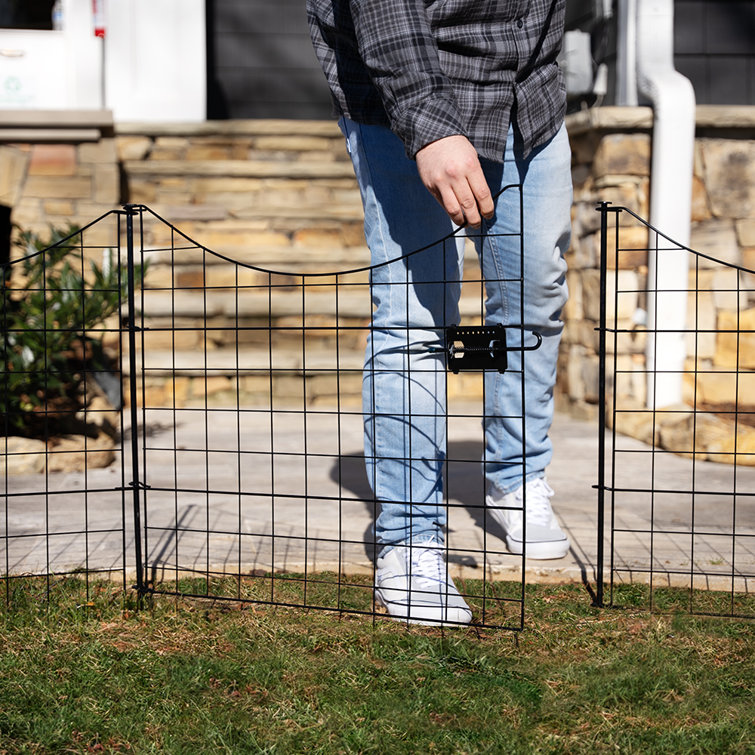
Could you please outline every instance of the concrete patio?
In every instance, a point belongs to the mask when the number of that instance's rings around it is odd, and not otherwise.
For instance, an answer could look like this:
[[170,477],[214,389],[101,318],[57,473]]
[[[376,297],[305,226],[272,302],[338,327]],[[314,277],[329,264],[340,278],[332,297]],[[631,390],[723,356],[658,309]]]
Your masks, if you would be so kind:
[[[149,411],[141,482],[150,487],[142,492],[147,561],[154,581],[192,573],[245,574],[271,571],[361,573],[372,572],[372,505],[361,451],[361,415],[320,409],[308,413],[172,410]],[[751,592],[755,586],[755,469],[699,462],[656,451],[632,439],[617,436],[616,485],[636,490],[614,496],[614,570],[619,581],[646,581],[652,563],[654,583]],[[12,574],[60,573],[81,570],[134,569],[133,495],[121,492],[121,458],[110,469],[7,478],[7,514],[0,523],[0,570]],[[556,493],[553,506],[573,546],[561,560],[526,562],[528,582],[594,581],[597,563],[597,438],[594,424],[558,414],[552,432],[555,454],[547,476]],[[449,560],[455,574],[494,579],[520,579],[523,559],[507,552],[500,530],[485,517],[480,462],[482,445],[479,417],[459,410],[449,421],[448,473],[449,519]],[[611,497],[606,495],[606,532],[610,535]],[[125,459],[126,483],[131,481],[130,459]],[[607,538],[605,566],[608,578],[610,549]]]

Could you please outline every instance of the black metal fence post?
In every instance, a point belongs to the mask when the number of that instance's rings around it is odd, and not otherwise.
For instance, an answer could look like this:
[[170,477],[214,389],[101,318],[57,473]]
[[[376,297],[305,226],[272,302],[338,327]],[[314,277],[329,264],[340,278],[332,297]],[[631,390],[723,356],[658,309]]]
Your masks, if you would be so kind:
[[136,570],[136,587],[140,596],[145,592],[145,565],[142,552],[142,533],[140,492],[141,486],[139,460],[137,396],[136,355],[136,333],[138,329],[136,322],[135,291],[134,230],[134,217],[141,212],[141,206],[128,204],[123,206],[126,218],[127,272],[128,339],[129,359],[129,403],[131,426],[132,479],[131,484],[133,499],[134,535]]
[[599,334],[599,380],[598,452],[598,499],[596,587],[595,604],[601,608],[604,604],[604,571],[605,507],[605,443],[606,421],[606,343],[607,309],[606,295],[607,291],[607,230],[608,202],[601,202],[596,209],[601,213],[600,226],[600,291]]

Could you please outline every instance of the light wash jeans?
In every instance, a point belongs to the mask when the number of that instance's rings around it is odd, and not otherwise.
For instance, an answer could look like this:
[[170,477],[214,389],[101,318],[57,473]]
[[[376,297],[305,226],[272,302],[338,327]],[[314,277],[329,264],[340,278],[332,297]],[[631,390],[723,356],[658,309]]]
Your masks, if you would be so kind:
[[[443,484],[446,438],[446,360],[442,348],[446,326],[458,324],[464,233],[457,233],[450,219],[420,181],[415,162],[406,157],[402,142],[386,127],[359,124],[344,118],[340,122],[361,190],[365,214],[365,234],[375,268],[371,275],[373,318],[366,350],[363,390],[366,465],[369,481],[380,507],[375,534],[385,553],[394,543],[432,539],[442,542],[446,518]],[[523,160],[518,154],[514,131],[510,129],[503,164],[482,160],[482,166],[494,196],[505,186],[522,184],[524,231],[524,273],[521,269],[520,194],[518,187],[505,190],[496,201],[495,216],[480,229],[468,229],[479,254],[485,285],[485,323],[507,325],[508,348],[520,346],[522,332],[526,347],[536,343],[532,330],[543,336],[540,348],[524,353],[524,406],[522,402],[521,350],[508,352],[509,369],[503,374],[486,370],[484,419],[485,439],[484,463],[486,479],[504,493],[517,489],[526,480],[542,477],[553,452],[548,435],[552,419],[558,348],[563,325],[559,316],[567,297],[565,253],[569,243],[572,192],[568,138],[564,126],[555,137]],[[523,278],[524,302],[520,293]]]

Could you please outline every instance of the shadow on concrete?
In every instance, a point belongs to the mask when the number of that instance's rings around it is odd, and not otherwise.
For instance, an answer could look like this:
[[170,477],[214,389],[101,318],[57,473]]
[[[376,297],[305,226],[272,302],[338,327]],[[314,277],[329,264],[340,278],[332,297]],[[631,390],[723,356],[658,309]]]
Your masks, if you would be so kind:
[[[484,514],[484,484],[481,465],[483,450],[482,442],[460,441],[448,443],[448,456],[445,473],[446,493],[451,505],[465,507],[477,527],[486,528],[487,532],[503,540],[504,533],[501,527]],[[371,521],[364,531],[363,540],[366,558],[374,563],[376,555],[374,528],[379,502],[375,500],[367,477],[363,452],[359,451],[341,456],[330,470],[330,479],[363,503]],[[478,565],[469,554],[457,555],[449,553],[449,562],[473,567]]]

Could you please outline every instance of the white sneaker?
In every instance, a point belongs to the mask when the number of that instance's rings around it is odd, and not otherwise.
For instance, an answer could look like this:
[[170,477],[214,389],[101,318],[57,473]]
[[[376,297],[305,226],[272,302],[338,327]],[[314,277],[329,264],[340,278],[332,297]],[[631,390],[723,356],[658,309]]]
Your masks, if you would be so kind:
[[[569,539],[559,526],[551,508],[550,499],[555,493],[542,478],[530,480],[526,484],[526,556],[535,559],[555,559],[564,557],[570,548]],[[512,493],[501,494],[493,485],[489,485],[486,503],[490,517],[504,529],[507,548],[514,554],[523,554],[525,547],[523,532],[523,497],[524,485]]]
[[441,545],[433,540],[396,545],[383,557],[377,559],[375,594],[376,600],[385,607],[392,618],[410,623],[429,625],[464,625],[470,623],[472,616],[471,611],[448,575]]

